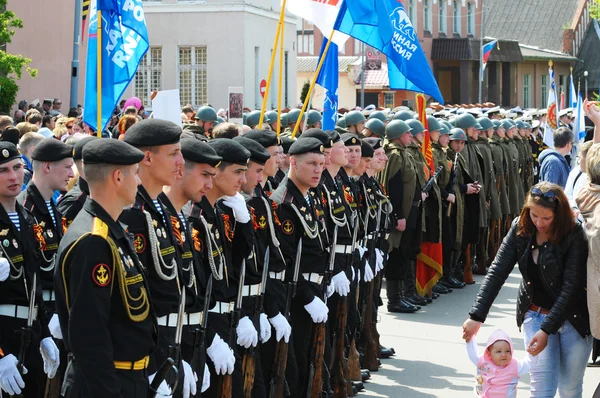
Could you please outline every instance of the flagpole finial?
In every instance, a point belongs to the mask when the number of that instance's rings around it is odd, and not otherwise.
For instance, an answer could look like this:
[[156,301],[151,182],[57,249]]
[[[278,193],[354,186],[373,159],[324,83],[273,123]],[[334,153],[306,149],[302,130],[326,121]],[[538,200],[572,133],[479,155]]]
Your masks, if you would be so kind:
[[573,67],[571,65],[570,69],[571,75],[573,71]]
[[548,63],[548,64],[551,68],[553,66],[553,62],[551,59]]

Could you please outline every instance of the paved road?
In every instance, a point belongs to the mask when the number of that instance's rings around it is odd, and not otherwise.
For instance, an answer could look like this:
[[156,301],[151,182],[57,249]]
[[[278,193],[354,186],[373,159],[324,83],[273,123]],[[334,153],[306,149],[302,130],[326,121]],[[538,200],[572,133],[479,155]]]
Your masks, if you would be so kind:
[[[378,328],[381,335],[381,342],[384,346],[396,348],[396,356],[383,361],[383,366],[372,377],[361,397],[385,397],[418,398],[441,397],[446,398],[474,396],[473,392],[475,368],[468,359],[463,341],[461,327],[473,302],[483,277],[476,277],[477,283],[442,297],[415,314],[392,314],[381,310]],[[517,269],[509,278],[499,294],[487,320],[479,332],[480,353],[487,338],[495,329],[502,328],[511,336],[516,350],[515,358],[519,359],[524,356],[524,343],[515,321],[515,307],[520,275]],[[584,398],[592,397],[593,392],[600,380],[600,368],[587,368],[584,381]],[[529,377],[522,378],[519,384],[519,397],[528,397]]]

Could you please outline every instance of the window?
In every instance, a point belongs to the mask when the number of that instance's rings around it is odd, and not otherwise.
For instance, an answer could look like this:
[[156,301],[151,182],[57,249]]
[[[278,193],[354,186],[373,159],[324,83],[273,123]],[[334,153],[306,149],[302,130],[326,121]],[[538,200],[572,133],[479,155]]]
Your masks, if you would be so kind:
[[384,108],[388,108],[393,109],[395,106],[394,102],[395,96],[394,92],[384,92]]
[[444,35],[447,31],[447,24],[446,5],[446,1],[444,0],[440,0],[439,3],[438,11],[439,23],[438,29],[439,33],[444,33]]
[[541,107],[547,107],[548,95],[549,91],[548,84],[548,75],[543,74],[545,75],[541,75]]
[[424,24],[423,28],[425,32],[426,31],[431,32],[431,12],[430,7],[429,0],[423,0],[423,12]]
[[523,104],[525,109],[530,108],[530,76],[531,75],[527,74],[523,76]]
[[155,90],[162,90],[162,47],[151,47],[140,63],[135,78],[133,95],[141,99],[143,103],[149,106],[151,103],[150,95]]
[[179,47],[179,80],[178,84],[180,92],[180,101],[182,105],[191,104],[195,107],[200,106],[207,103],[207,47]]
[[417,9],[416,0],[409,0],[408,13],[409,19],[412,24],[415,31],[416,33],[417,29],[417,20],[418,22],[417,13]]
[[362,54],[362,42],[356,39],[354,39],[354,55],[357,55]]
[[457,1],[453,1],[453,33],[458,34],[460,35],[461,25],[460,16],[461,18],[460,11],[460,3]]
[[346,51],[346,43],[343,44],[345,45],[338,46],[338,53],[341,55],[345,55]]
[[298,54],[305,54],[314,55],[314,31],[297,31]]
[[474,8],[472,3],[468,3],[467,6],[467,34],[470,35],[474,35],[475,29],[474,24],[475,26],[475,19]]

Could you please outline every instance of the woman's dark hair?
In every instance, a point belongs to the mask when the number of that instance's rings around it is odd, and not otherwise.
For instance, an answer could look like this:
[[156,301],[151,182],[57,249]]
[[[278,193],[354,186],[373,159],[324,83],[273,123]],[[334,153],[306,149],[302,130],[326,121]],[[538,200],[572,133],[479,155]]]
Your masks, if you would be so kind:
[[521,212],[518,224],[518,236],[524,237],[525,236],[529,237],[534,235],[536,228],[531,219],[530,212],[532,205],[536,205],[554,211],[554,218],[552,222],[549,240],[550,244],[559,244],[565,236],[574,230],[575,224],[574,215],[565,193],[560,186],[547,182],[540,182],[534,186],[527,196],[525,203]]
[[49,127],[50,123],[54,117],[55,116],[49,115],[51,114],[46,114],[43,118],[42,123],[42,127]]

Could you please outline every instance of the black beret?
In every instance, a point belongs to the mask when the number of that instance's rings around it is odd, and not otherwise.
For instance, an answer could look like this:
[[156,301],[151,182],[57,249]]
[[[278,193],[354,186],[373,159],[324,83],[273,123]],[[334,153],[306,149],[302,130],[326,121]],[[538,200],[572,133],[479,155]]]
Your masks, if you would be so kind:
[[84,164],[98,164],[121,165],[133,165],[139,163],[144,157],[144,153],[138,149],[121,140],[109,139],[98,139],[87,143],[82,150],[82,155]]
[[92,140],[99,139],[97,136],[86,136],[75,143],[73,147],[74,152],[73,153],[73,159],[76,160],[82,160],[82,155],[83,147]]
[[230,163],[237,164],[247,165],[249,158],[250,160],[251,153],[239,143],[227,138],[221,138],[212,140],[208,143],[215,151],[218,155],[222,157],[222,161]]
[[356,146],[356,145],[360,146],[361,144],[360,140],[355,134],[349,133],[345,133],[341,135],[342,142],[343,141],[346,146]]
[[180,141],[182,130],[177,124],[169,121],[158,119],[147,119],[136,123],[129,128],[125,134],[124,141],[129,144],[139,148],[142,147],[149,147],[176,144]]
[[314,128],[312,128],[302,133],[302,134],[299,139],[303,139],[308,138],[310,137],[319,139],[322,143],[325,149],[326,148],[331,148],[333,145],[333,141],[326,132],[320,129]]
[[244,134],[244,137],[255,141],[261,144],[264,148],[268,148],[274,146],[279,146],[279,140],[276,133],[270,130],[252,130]]
[[183,138],[181,141],[181,151],[185,161],[189,161],[201,164],[208,164],[213,167],[219,166],[217,165],[223,160],[208,143],[198,139],[192,138]]
[[375,150],[382,148],[382,142],[381,138],[377,137],[369,137],[364,139],[365,143],[366,142]]
[[294,142],[290,137],[282,136],[281,139],[281,145],[283,149],[284,153],[284,154],[288,154],[291,146]]
[[73,148],[59,140],[52,138],[46,138],[39,142],[34,149],[31,156],[33,160],[45,162],[54,162],[73,157]]
[[289,155],[298,155],[308,153],[324,153],[324,147],[322,143],[319,139],[311,137],[306,137],[308,138],[300,139],[296,140],[291,146],[289,150]]
[[14,159],[21,158],[21,156],[17,148],[13,143],[6,141],[0,141],[0,164],[6,163]]
[[248,138],[244,135],[233,138],[234,141],[240,144],[250,152],[250,160],[263,166],[271,156],[270,154],[263,145],[256,141]]
[[326,132],[331,140],[332,140],[334,144],[340,141],[341,141],[341,136],[339,132],[335,130],[328,130]]
[[368,158],[372,158],[374,155],[374,150],[372,146],[371,148],[371,145],[363,140],[359,140],[361,141],[361,157]]

